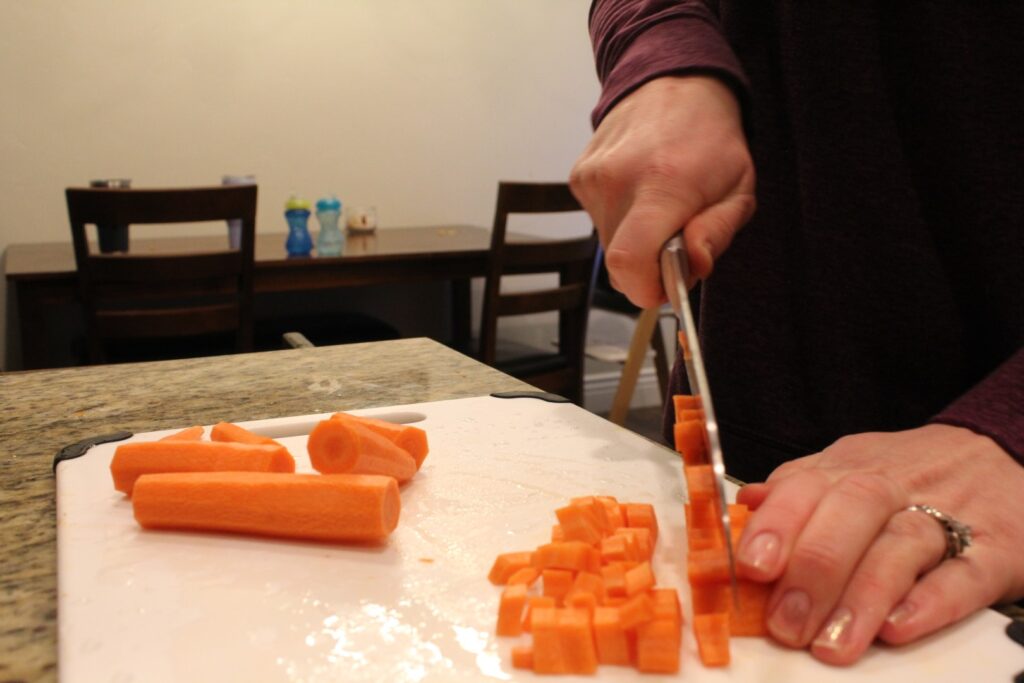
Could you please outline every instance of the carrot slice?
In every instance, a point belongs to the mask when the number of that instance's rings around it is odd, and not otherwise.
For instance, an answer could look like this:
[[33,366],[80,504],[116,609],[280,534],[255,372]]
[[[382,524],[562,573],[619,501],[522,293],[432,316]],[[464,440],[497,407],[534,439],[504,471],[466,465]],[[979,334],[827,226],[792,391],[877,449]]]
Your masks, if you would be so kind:
[[625,591],[627,596],[631,597],[649,591],[655,585],[655,578],[651,566],[649,562],[644,562],[625,573]]
[[236,442],[254,444],[260,444],[279,445],[277,441],[269,437],[262,436],[233,423],[225,422],[221,422],[214,425],[211,431],[211,439],[217,441]]
[[319,422],[309,435],[307,446],[311,463],[316,470],[324,474],[342,473],[380,474],[393,477],[400,483],[406,483],[416,472],[415,462],[410,454],[386,438],[357,422],[349,419],[330,419]]
[[592,616],[593,613],[598,604],[598,599],[591,593],[572,589],[566,596],[564,600],[565,607],[581,610]]
[[511,585],[516,584],[522,584],[528,586],[532,586],[540,576],[540,571],[531,566],[524,566],[513,573],[507,580],[507,584]]
[[625,527],[616,530],[613,535],[624,536],[631,540],[634,548],[633,553],[633,557],[626,559],[637,561],[647,560],[652,557],[654,548],[654,543],[650,529],[641,527],[641,528]]
[[607,523],[606,519],[599,519],[594,510],[600,510],[600,516],[604,516],[604,506],[595,500],[593,504],[571,504],[555,511],[565,540],[580,541],[592,545],[600,541],[603,536]]
[[213,530],[281,537],[336,541],[379,540],[389,535],[397,525],[400,511],[400,501],[397,485],[392,478],[369,475],[324,475],[254,472],[191,472],[187,473],[149,474],[141,476],[135,484],[132,499],[135,518],[144,528],[165,529]]
[[642,593],[629,599],[624,603],[618,607],[620,615],[620,623],[624,629],[630,629],[653,618],[654,614],[654,606],[651,597],[646,593]]
[[549,596],[541,596],[533,595],[528,597],[527,605],[522,620],[522,628],[523,632],[528,633],[532,631],[532,613],[535,608],[542,607],[548,607],[552,608],[556,607],[556,600]]
[[700,397],[686,394],[678,394],[673,396],[673,406],[676,413],[678,416],[679,411],[690,409],[702,409],[702,402]]
[[572,584],[571,591],[589,593],[599,600],[603,599],[605,591],[603,580],[599,574],[584,571],[577,573]]
[[724,548],[710,548],[705,550],[696,550],[688,552],[687,566],[689,583],[694,584],[701,584],[725,582],[730,582],[728,555]]
[[694,616],[693,627],[702,663],[708,667],[728,665],[730,660],[729,639],[729,613],[718,613],[716,614],[699,614]]
[[408,452],[415,462],[417,470],[421,467],[429,451],[426,432],[422,429],[409,424],[398,424],[374,418],[357,416],[346,413],[337,413],[332,415],[332,419],[349,419],[357,421],[364,426],[391,441],[397,446]]
[[731,636],[764,636],[768,634],[766,623],[766,607],[774,587],[774,583],[762,583],[740,578],[737,582],[737,595],[738,609],[731,599],[727,602],[730,613],[729,628]]
[[625,526],[625,517],[620,504],[616,498],[611,496],[598,496],[596,497],[605,507],[606,516],[608,523],[608,528],[613,529]]
[[637,626],[636,657],[636,666],[639,671],[647,673],[676,673],[680,668],[681,623],[670,619],[660,619],[656,618]]
[[521,645],[517,646],[512,646],[511,653],[512,667],[520,669],[533,669],[533,649],[531,645]]
[[606,596],[615,597],[626,597],[626,589],[625,578],[626,570],[621,563],[610,563],[601,568],[600,573],[602,578]]
[[118,446],[110,465],[115,488],[131,496],[137,477],[146,474],[181,472],[228,471],[294,472],[295,466],[294,459],[283,446],[255,445],[192,440],[162,440],[158,441],[126,443]]
[[682,620],[682,615],[678,592],[673,588],[656,588],[651,591],[651,595],[654,608],[654,619],[667,619],[681,624]]
[[197,425],[198,426],[193,426],[161,438],[160,441],[176,441],[178,440],[187,441],[200,440],[204,432],[204,427]]
[[566,673],[589,674],[596,672],[598,662],[593,637],[590,615],[584,610],[565,608],[558,611],[558,628],[565,669]]
[[688,500],[692,504],[715,500],[716,495],[714,475],[711,465],[688,465],[683,467],[687,488]]
[[719,534],[720,527],[719,517],[717,511],[715,501],[711,500],[685,504],[685,511],[687,527],[691,530],[696,529],[707,529]]
[[519,636],[522,632],[522,622],[523,612],[527,602],[527,586],[523,584],[510,584],[504,590],[500,599],[496,632],[497,636]]
[[533,668],[536,673],[567,673],[562,650],[562,643],[558,626],[558,608],[537,606],[531,609],[531,628],[533,639]]
[[707,614],[729,612],[732,608],[731,584],[727,582],[723,583],[691,584],[691,603],[694,614]]
[[539,546],[533,554],[533,565],[540,569],[564,569],[574,571],[598,571],[600,566],[600,552],[588,544],[582,541],[569,541],[551,543]]
[[531,566],[532,552],[526,551],[499,554],[496,558],[488,575],[488,578],[492,584],[499,585],[503,585],[507,583],[512,575],[522,568]]
[[633,658],[631,654],[630,642],[626,631],[621,625],[619,608],[611,607],[599,607],[595,608],[592,619],[596,652],[599,663],[614,665],[629,665]]
[[703,422],[691,421],[675,423],[673,431],[676,450],[681,454],[685,465],[698,465],[707,460]]

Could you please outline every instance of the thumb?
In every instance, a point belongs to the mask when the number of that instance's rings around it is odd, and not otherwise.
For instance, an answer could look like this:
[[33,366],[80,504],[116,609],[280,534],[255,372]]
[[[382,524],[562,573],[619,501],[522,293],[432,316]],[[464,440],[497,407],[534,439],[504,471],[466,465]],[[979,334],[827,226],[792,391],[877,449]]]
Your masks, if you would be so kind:
[[731,243],[734,236],[753,214],[756,204],[753,194],[734,194],[708,208],[692,218],[686,226],[683,234],[691,269],[691,276],[695,281],[705,279],[711,274],[714,264]]

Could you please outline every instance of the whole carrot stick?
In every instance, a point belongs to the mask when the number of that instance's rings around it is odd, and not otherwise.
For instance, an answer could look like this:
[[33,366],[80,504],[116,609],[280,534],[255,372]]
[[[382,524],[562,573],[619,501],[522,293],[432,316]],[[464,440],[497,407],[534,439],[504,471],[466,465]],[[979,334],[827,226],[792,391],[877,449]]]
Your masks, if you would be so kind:
[[294,459],[283,446],[257,445],[236,443],[192,440],[163,440],[147,442],[131,442],[118,446],[110,465],[115,488],[131,496],[135,480],[143,474],[174,472],[214,471],[257,471],[294,472],[295,466]]
[[146,474],[136,482],[132,499],[135,518],[143,528],[223,531],[268,536],[333,541],[375,541],[387,537],[397,526],[400,510],[400,499],[397,484],[393,478],[383,476],[342,474],[334,475],[251,472],[202,472],[195,473]]
[[274,439],[257,434],[235,424],[227,422],[221,422],[214,425],[211,430],[211,439],[215,441],[255,444],[280,445]]
[[378,434],[387,438],[393,443],[408,452],[416,462],[417,471],[421,466],[428,453],[428,446],[426,432],[422,429],[411,425],[397,424],[374,418],[351,415],[347,413],[337,413],[332,415],[332,419],[347,419],[354,420]]
[[346,419],[328,419],[318,423],[309,436],[307,448],[312,466],[318,471],[325,474],[343,473],[376,474],[394,477],[400,484],[408,481],[416,472],[415,462],[410,454],[384,437],[355,421]]

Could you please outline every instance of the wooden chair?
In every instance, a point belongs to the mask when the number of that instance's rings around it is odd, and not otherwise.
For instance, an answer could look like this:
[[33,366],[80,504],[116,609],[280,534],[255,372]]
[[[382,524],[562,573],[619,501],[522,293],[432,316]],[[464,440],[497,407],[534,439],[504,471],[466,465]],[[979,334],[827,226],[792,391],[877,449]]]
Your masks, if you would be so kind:
[[[583,373],[586,332],[597,245],[596,232],[592,231],[585,237],[552,241],[522,242],[506,240],[508,216],[515,214],[557,213],[583,210],[565,183],[534,183],[500,182],[498,189],[489,261],[483,300],[479,356],[482,361],[544,390],[561,395],[581,405],[583,400]],[[498,318],[538,313],[558,311],[558,348],[552,352],[540,350],[513,358],[498,358]],[[558,273],[557,286],[527,291],[501,292],[502,275]]]
[[629,301],[627,297],[611,286],[602,251],[598,258],[598,266],[592,301],[592,309],[609,311],[635,319],[636,323],[617,389],[613,399],[608,419],[615,424],[624,425],[639,376],[649,348],[654,350],[654,363],[660,391],[663,401],[668,389],[670,360],[661,332],[660,321],[662,317],[674,317],[667,307],[641,309]]
[[[85,312],[87,356],[90,363],[204,355],[210,346],[188,348],[188,342],[219,334],[235,341],[226,351],[246,352],[252,349],[253,327],[253,272],[257,186],[219,186],[182,189],[113,189],[67,188],[66,197],[77,267],[79,296]],[[132,252],[109,254],[91,253],[85,225],[112,225],[188,223],[240,219],[242,224],[240,249],[198,253],[154,253]],[[124,353],[120,359],[109,347],[119,345]]]

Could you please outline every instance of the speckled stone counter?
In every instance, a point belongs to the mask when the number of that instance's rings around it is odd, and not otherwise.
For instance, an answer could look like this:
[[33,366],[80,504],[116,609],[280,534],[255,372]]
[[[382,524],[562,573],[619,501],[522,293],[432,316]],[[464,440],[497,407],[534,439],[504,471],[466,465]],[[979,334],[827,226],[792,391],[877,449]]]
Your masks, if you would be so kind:
[[141,432],[227,420],[239,421],[468,397],[530,387],[426,338],[169,362],[44,371],[0,376],[0,558],[0,681],[56,680],[56,543],[53,457],[61,447],[87,437],[122,430]]

